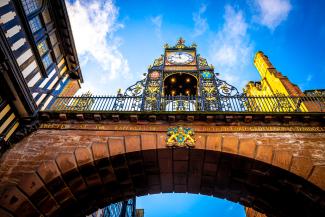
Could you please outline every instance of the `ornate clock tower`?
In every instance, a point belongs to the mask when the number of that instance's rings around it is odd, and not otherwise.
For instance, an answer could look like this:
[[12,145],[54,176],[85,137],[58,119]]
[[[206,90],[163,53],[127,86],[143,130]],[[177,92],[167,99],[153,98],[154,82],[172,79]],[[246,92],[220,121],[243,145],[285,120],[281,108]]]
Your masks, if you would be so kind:
[[[133,102],[132,106],[135,110],[141,103],[141,109],[151,111],[155,110],[172,111],[198,111],[225,110],[227,103],[223,102],[222,96],[230,96],[239,95],[236,88],[217,78],[212,65],[208,65],[207,60],[203,58],[197,53],[196,44],[189,46],[185,45],[185,40],[181,37],[175,46],[165,44],[164,54],[154,60],[154,64],[149,66],[148,71],[144,80],[139,81],[125,91],[124,96],[140,97],[137,102]],[[122,108],[117,103],[116,108]],[[122,101],[120,105],[124,104]]]

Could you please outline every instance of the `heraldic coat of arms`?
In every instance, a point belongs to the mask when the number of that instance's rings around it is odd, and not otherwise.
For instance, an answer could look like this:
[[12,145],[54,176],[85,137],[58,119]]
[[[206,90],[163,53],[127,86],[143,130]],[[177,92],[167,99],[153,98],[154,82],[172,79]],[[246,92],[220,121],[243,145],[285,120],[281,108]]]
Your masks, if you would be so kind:
[[178,126],[174,128],[168,128],[166,142],[168,147],[194,147],[195,145],[195,140],[194,136],[195,136],[194,132],[191,128],[187,128],[180,126]]

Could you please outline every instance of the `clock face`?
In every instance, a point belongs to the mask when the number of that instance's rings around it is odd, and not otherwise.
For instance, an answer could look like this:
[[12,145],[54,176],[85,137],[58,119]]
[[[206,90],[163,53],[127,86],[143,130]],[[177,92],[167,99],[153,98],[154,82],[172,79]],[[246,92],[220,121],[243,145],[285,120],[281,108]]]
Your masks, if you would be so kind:
[[169,62],[173,64],[177,64],[181,65],[189,63],[193,61],[194,59],[194,57],[190,54],[186,52],[174,52],[170,54],[167,59],[168,61]]

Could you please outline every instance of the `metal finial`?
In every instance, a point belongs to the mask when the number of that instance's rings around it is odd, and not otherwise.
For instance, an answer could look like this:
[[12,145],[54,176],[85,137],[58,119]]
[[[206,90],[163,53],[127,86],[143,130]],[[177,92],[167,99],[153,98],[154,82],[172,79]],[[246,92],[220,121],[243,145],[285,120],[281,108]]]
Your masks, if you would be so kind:
[[181,36],[177,42],[177,44],[182,45],[184,45],[185,41]]

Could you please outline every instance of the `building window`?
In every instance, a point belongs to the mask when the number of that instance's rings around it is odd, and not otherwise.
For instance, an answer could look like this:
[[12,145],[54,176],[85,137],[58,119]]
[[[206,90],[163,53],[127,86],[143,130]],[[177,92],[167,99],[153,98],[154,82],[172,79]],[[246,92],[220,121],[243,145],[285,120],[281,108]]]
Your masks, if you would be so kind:
[[27,15],[28,15],[38,10],[41,6],[41,0],[21,0],[22,2],[23,7],[26,14]]
[[50,22],[51,20],[50,15],[48,9],[46,9],[42,12],[44,23],[46,24]]
[[56,33],[54,33],[50,35],[50,40],[53,47],[57,42],[57,38]]
[[53,61],[52,60],[52,56],[51,58],[50,53],[49,53],[45,55],[42,59],[45,69],[46,69],[51,65]]
[[56,46],[55,46],[53,50],[54,50],[55,57],[58,58],[61,56],[61,53],[59,45],[58,45]]
[[42,28],[42,26],[40,20],[38,16],[35,17],[29,21],[29,24],[31,28],[33,34],[34,33],[38,31],[38,30]]
[[48,50],[48,46],[47,45],[46,40],[44,40],[37,45],[37,46],[40,56],[44,55]]

